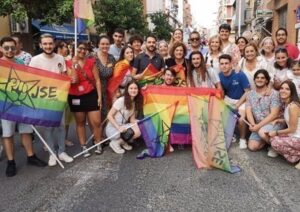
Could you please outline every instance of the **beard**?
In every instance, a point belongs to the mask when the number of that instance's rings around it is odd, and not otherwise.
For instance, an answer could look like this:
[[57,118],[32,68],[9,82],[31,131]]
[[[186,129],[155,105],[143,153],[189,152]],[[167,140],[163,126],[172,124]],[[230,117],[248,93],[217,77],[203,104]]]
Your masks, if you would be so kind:
[[151,52],[155,52],[156,51],[156,47],[146,47],[147,51]]
[[52,55],[54,51],[54,49],[50,52],[46,52],[43,48],[43,53],[44,53],[48,55]]

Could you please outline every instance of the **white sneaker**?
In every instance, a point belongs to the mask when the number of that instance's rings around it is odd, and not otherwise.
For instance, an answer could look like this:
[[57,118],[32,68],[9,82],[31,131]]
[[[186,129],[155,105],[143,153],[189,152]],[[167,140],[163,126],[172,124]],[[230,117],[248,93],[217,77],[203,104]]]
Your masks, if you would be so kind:
[[119,143],[117,142],[119,141],[113,140],[109,143],[109,145],[115,153],[120,154],[124,154],[125,152],[125,150],[121,148]]
[[57,164],[57,162],[54,156],[51,154],[49,157],[48,166],[53,167],[51,166],[56,166]]
[[270,147],[267,154],[268,156],[274,158],[278,156],[278,153],[271,147]]
[[242,149],[247,149],[247,141],[244,139],[240,139],[239,142],[239,148]]
[[121,144],[121,145],[125,150],[129,151],[133,149],[133,147],[126,142],[124,140]]
[[58,158],[60,158],[58,159],[67,163],[69,163],[73,162],[73,158],[67,155],[67,153],[63,152],[60,154],[59,154]]

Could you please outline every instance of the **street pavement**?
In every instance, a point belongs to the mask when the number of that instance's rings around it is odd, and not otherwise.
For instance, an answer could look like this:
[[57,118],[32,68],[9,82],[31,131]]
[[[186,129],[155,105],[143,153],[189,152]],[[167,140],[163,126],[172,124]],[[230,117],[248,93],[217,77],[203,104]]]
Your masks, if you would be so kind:
[[[99,156],[94,154],[89,158],[79,158],[70,164],[66,164],[64,170],[58,166],[41,168],[26,165],[26,156],[18,141],[16,141],[16,160],[18,172],[15,177],[9,178],[5,176],[6,161],[2,158],[0,162],[0,211],[125,211],[257,211],[269,211],[300,212],[300,172],[282,158],[268,158],[265,150],[255,153],[245,150],[239,150],[238,145],[234,144],[230,151],[230,158],[241,167],[242,171],[236,174],[230,174],[220,170],[198,170],[195,166],[192,156],[191,147],[186,147],[183,151],[175,148],[175,152],[161,158],[137,160],[136,156],[145,148],[143,144],[136,144],[134,150],[122,155],[114,154],[110,148],[106,147],[103,154]],[[48,153],[44,152],[39,141],[34,143],[39,155],[46,160]],[[81,148],[77,145],[66,149],[71,156],[79,152]],[[71,139],[76,142],[74,130]]]

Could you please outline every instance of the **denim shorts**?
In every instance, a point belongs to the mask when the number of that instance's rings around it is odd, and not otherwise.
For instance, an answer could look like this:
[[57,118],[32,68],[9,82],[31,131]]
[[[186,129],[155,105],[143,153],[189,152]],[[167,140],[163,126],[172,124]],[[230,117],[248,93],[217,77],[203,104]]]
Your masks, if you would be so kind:
[[16,126],[18,127],[18,132],[21,134],[28,134],[33,133],[33,130],[30,125],[21,123],[17,123],[12,121],[6,120],[1,120],[2,126],[2,137],[7,138],[5,137],[10,137],[14,135]]
[[[261,128],[260,129],[260,130],[264,130],[266,132],[274,131],[279,130],[284,128],[284,126],[276,124],[275,125],[271,124],[267,124],[265,125]],[[252,132],[249,138],[249,140],[253,140],[259,142],[263,141],[261,140],[263,139],[259,136],[258,132]]]

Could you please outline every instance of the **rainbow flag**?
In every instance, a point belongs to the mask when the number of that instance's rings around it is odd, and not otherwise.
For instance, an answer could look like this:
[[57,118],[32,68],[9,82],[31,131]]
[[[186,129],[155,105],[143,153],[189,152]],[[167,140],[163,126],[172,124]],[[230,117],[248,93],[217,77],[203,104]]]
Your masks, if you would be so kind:
[[159,85],[163,83],[163,79],[161,78],[162,74],[162,72],[157,70],[154,66],[150,63],[145,69],[142,74],[143,74],[143,78],[140,80],[138,82],[141,87],[144,87],[146,85]]
[[114,95],[119,86],[122,82],[125,76],[129,69],[131,72],[132,68],[127,60],[123,59],[125,60],[120,61],[115,65],[112,77],[109,80],[107,86],[108,97],[111,102],[112,100]]
[[66,105],[66,102],[71,81],[69,77],[38,69],[6,61],[0,60],[0,118],[23,123],[51,127],[55,127],[60,125],[62,116]]
[[150,85],[143,91],[144,99],[144,108],[143,108],[145,116],[153,114],[158,111],[178,101],[178,104],[175,111],[174,117],[172,121],[170,136],[170,144],[190,144],[192,143],[190,123],[188,104],[188,95],[194,95],[198,96],[209,95],[209,96],[214,95],[221,96],[221,91],[217,90],[218,89],[202,88],[176,87],[156,86]]
[[147,147],[148,148],[136,157],[139,159],[143,159],[148,156],[154,158],[163,156],[168,145],[169,136],[171,124],[176,107],[177,103],[176,102],[145,118],[141,121],[138,124],[143,138]]
[[83,31],[85,27],[87,27],[91,26],[94,22],[95,19],[94,16],[92,5],[92,0],[74,0],[74,6],[73,4],[74,13],[74,17],[78,19],[82,19],[77,22],[78,24],[78,30],[79,34]]
[[[224,109],[223,101],[213,95],[210,99],[208,107],[208,125],[207,134],[208,134],[207,138],[208,146],[207,157],[208,165],[211,167],[215,167],[231,173],[235,173],[240,171],[240,168],[236,166],[231,166],[228,156],[225,140],[225,136],[223,122],[223,117],[222,113],[231,112],[227,109]],[[235,126],[235,122],[230,124]]]
[[209,164],[207,163],[208,159],[208,138],[207,140],[208,130],[207,128],[208,124],[208,110],[209,96],[188,96],[188,102],[190,118],[191,129],[192,141],[192,151],[194,160],[196,164],[197,168],[210,168]]

